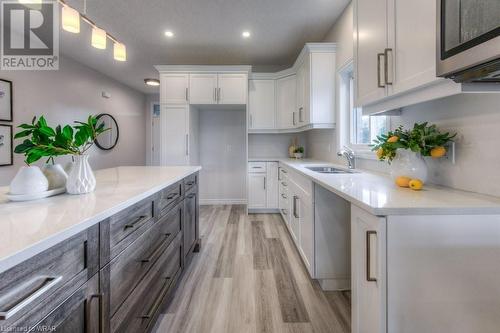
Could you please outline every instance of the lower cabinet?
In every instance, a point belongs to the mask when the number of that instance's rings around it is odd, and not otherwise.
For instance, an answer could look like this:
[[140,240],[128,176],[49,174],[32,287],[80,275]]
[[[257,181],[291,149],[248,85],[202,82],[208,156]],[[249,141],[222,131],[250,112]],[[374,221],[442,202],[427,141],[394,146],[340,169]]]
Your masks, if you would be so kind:
[[198,225],[196,222],[198,218],[198,198],[197,187],[191,191],[186,194],[184,205],[184,228],[183,233],[184,241],[183,239],[184,255],[186,257],[188,257],[190,253],[193,253],[193,248],[195,247],[198,236]]
[[386,247],[386,218],[372,215],[356,206],[352,206],[351,211],[351,253],[352,303],[351,307],[352,311],[352,333],[363,333],[386,332],[386,263],[385,259]]
[[249,162],[248,185],[248,209],[279,209],[278,184],[278,162],[267,162],[263,161],[261,162]]

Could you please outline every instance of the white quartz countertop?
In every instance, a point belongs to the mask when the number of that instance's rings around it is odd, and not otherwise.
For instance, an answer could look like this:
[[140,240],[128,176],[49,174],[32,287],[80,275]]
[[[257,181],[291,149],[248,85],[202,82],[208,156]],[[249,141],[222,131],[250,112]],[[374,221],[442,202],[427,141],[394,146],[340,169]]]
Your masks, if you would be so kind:
[[327,165],[345,169],[346,166],[333,164],[315,160],[301,160],[281,158],[252,158],[248,161],[279,161],[299,173],[308,177],[314,182],[349,201],[353,204],[375,215],[383,216],[392,215],[436,215],[446,214],[450,215],[487,214],[500,214],[500,198],[493,197],[454,189],[426,184],[422,191],[414,191],[410,189],[397,187],[387,175],[360,169],[359,173],[347,174],[323,174],[306,169],[307,166],[320,165]]
[[161,167],[143,167],[121,167],[99,170],[95,172],[97,186],[94,192],[82,195],[75,195],[65,194],[35,201],[23,202],[10,202],[5,195],[8,191],[8,187],[0,187],[0,273],[41,252],[126,208],[201,169],[197,166]]

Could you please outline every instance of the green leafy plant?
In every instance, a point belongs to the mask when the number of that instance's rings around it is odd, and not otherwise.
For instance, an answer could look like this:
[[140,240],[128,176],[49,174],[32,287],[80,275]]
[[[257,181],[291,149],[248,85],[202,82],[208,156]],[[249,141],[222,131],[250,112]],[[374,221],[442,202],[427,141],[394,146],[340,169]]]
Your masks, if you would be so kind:
[[87,122],[75,121],[75,126],[66,125],[62,128],[61,124],[54,128],[50,127],[42,115],[38,120],[35,116],[30,124],[22,124],[18,127],[23,130],[15,134],[15,139],[25,138],[23,142],[15,147],[15,153],[21,154],[25,154],[25,163],[29,165],[44,157],[48,157],[48,161],[54,162],[54,157],[65,155],[82,155],[93,145],[96,138],[101,134],[110,129],[105,127],[104,122],[98,125],[96,116],[88,116]]
[[300,146],[296,148],[294,152],[297,153],[303,154],[304,152],[304,147],[300,147]]
[[441,133],[438,129],[436,125],[428,125],[428,121],[420,124],[416,123],[411,130],[406,130],[401,126],[385,134],[380,135],[373,141],[372,150],[376,152],[379,160],[386,160],[390,163],[396,155],[396,150],[400,148],[407,149],[425,156],[442,157],[446,151],[445,145],[452,141],[456,134],[445,133]]

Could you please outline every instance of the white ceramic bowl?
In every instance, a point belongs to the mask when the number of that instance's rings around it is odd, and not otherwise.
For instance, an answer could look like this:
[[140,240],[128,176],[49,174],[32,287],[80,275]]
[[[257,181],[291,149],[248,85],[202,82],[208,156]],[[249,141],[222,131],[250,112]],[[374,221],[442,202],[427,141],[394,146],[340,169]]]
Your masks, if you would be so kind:
[[35,166],[22,166],[19,170],[14,178],[10,184],[9,194],[33,194],[42,192],[47,191],[49,187],[49,183],[47,178],[42,172],[39,167]]

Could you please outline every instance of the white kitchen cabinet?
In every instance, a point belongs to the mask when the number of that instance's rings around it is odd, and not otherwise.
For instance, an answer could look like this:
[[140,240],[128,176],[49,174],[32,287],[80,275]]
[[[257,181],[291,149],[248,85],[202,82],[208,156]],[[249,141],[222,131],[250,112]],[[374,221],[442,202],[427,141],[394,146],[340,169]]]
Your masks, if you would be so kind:
[[384,80],[384,52],[387,47],[387,0],[356,0],[355,5],[354,30],[354,43],[355,61],[356,105],[363,106],[387,96],[386,86]]
[[302,64],[298,68],[296,76],[297,76],[296,85],[297,102],[295,113],[293,116],[293,127],[299,127],[309,123],[310,110],[308,100],[309,102],[309,80],[308,78],[309,74],[310,56],[309,54],[304,57]]
[[299,252],[308,271],[311,276],[314,276],[314,226],[313,203],[311,193],[307,193],[306,191],[296,184],[294,184],[293,189],[294,189],[293,194],[292,203],[294,206],[292,210],[294,218],[298,227],[298,246]]
[[277,129],[289,129],[295,127],[294,122],[296,111],[295,113],[296,107],[297,92],[296,75],[290,75],[283,78],[276,80],[276,99],[277,121]]
[[278,198],[278,162],[267,162],[266,169],[266,208],[271,209],[276,209],[279,207]]
[[386,333],[386,260],[386,218],[372,215],[356,206],[352,205],[351,212],[351,261],[352,294],[351,298],[352,320],[352,333]]
[[248,209],[260,209],[275,210],[279,208],[278,193],[278,162],[254,161],[256,162],[249,162],[248,169]]
[[189,84],[189,74],[183,73],[171,73],[167,74],[160,74],[160,86],[161,104],[188,104],[189,102],[188,96]]
[[248,208],[253,209],[266,208],[267,201],[266,190],[266,181],[267,176],[266,173],[248,173],[248,189],[249,193],[248,198]]
[[218,74],[218,87],[217,96],[218,104],[231,104],[238,105],[247,104],[248,78],[246,74],[236,73],[225,73],[223,74]]
[[273,129],[276,125],[276,106],[275,99],[276,101],[275,87],[276,85],[275,80],[249,80],[249,104],[248,108],[249,112],[249,129]]
[[217,104],[217,87],[218,77],[217,73],[195,73],[189,75],[189,94],[190,104]]
[[178,165],[189,165],[189,126],[190,122],[189,117],[189,106],[185,105],[163,105],[160,112],[161,134],[161,140],[160,144],[161,152],[161,165],[175,166]]

